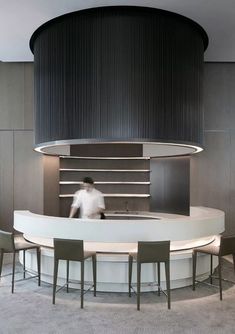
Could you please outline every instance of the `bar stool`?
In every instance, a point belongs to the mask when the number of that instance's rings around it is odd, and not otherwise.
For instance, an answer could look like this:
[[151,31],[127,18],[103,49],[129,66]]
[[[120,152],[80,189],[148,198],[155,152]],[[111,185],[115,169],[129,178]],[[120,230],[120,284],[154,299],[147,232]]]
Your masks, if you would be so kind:
[[90,257],[92,257],[93,275],[93,286],[89,288],[94,287],[94,296],[96,296],[96,253],[92,252],[84,251],[83,240],[58,239],[54,238],[54,267],[53,290],[53,304],[55,304],[55,300],[56,290],[58,271],[59,260],[67,260],[66,267],[66,279],[67,293],[69,288],[69,261],[77,261],[81,263],[81,308],[83,308],[83,304],[84,286],[84,261]]
[[[161,290],[167,297],[168,307],[169,310],[171,308],[170,291],[170,265],[169,267],[170,259],[170,241],[160,241],[148,242],[138,241],[138,253],[129,253],[129,297],[131,297],[131,289],[133,289],[131,284],[132,278],[132,269],[133,259],[135,259],[137,263],[137,310],[140,310],[140,297],[141,275],[141,263],[157,263],[158,271],[158,296]],[[160,285],[160,265],[161,261],[165,263],[165,272],[166,280],[167,294],[163,291]]]
[[[40,246],[36,244],[28,242],[21,236],[13,235],[13,233],[11,233],[0,230],[0,277],[8,276],[9,274],[2,276],[1,275],[2,269],[3,257],[5,253],[13,253],[13,262],[12,271],[11,276],[12,274],[11,292],[14,293],[15,273],[15,256],[19,251],[23,251],[23,279],[26,279],[26,276],[25,277],[26,272],[30,272],[25,268],[25,251],[28,250],[32,249],[36,249],[37,255],[37,265],[38,273],[39,274],[28,277],[27,279],[32,278],[38,277],[38,286],[40,286]],[[19,281],[21,280],[16,280]]]
[[[233,255],[234,271],[235,269],[235,237],[234,235],[232,236],[221,236],[219,245],[215,245],[211,244],[206,246],[195,248],[194,248],[192,256],[193,268],[193,290],[195,290],[195,282],[202,283],[206,282],[196,281],[196,271],[197,257],[197,253],[201,253],[208,254],[210,255],[210,285],[212,285],[212,278],[216,278],[219,279],[220,300],[222,300],[222,280],[226,280],[222,278],[222,257],[228,255]],[[218,258],[218,277],[212,275],[213,267],[213,256],[217,256]]]

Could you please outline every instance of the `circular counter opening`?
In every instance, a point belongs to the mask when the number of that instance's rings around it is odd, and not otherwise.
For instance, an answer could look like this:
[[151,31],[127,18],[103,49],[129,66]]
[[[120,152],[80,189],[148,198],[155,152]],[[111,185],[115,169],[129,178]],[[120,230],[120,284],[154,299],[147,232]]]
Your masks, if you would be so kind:
[[129,214],[131,215],[125,214],[105,214],[106,218],[106,219],[115,220],[158,220],[161,218],[152,217],[141,215],[135,215]]

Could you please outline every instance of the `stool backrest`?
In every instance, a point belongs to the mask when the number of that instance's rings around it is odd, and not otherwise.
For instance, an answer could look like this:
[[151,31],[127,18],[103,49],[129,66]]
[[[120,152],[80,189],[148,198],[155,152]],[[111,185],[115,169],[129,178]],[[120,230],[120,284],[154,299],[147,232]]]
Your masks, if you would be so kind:
[[1,249],[5,252],[13,252],[15,248],[14,247],[14,242],[13,233],[7,232],[0,230],[0,249]]
[[221,236],[220,249],[220,255],[222,256],[226,255],[235,254],[235,235],[231,235],[233,236]]
[[144,263],[165,262],[169,260],[170,254],[170,241],[139,241],[138,244],[138,261]]
[[55,259],[69,260],[73,261],[81,261],[84,259],[84,255],[83,240],[81,240],[59,239],[55,238],[54,241],[54,255]]

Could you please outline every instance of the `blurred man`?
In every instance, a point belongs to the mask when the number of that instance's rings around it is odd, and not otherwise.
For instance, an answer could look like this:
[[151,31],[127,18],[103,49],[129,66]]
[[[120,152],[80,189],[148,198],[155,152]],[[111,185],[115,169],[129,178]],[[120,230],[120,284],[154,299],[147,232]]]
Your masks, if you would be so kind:
[[100,219],[101,214],[105,209],[104,199],[103,194],[94,187],[94,182],[92,178],[90,177],[85,177],[83,180],[83,185],[81,190],[77,191],[74,195],[73,203],[72,203],[70,212],[69,217],[70,218],[74,217],[76,213],[78,208],[80,208],[80,217],[83,218],[96,219]]

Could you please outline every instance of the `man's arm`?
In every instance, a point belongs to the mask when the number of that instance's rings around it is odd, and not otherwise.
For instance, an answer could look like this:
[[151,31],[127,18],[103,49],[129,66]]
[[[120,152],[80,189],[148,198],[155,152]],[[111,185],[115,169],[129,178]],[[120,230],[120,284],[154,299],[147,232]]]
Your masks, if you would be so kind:
[[69,217],[69,218],[73,218],[77,211],[77,207],[71,206]]
[[98,211],[97,213],[99,214],[105,211],[105,206],[104,197],[102,193],[101,192],[101,197],[100,195],[97,209]]
[[80,206],[81,202],[80,198],[81,196],[81,192],[79,191],[77,192],[76,192],[73,199],[73,203],[72,203],[70,211],[69,218],[73,218],[75,215],[77,211]]

